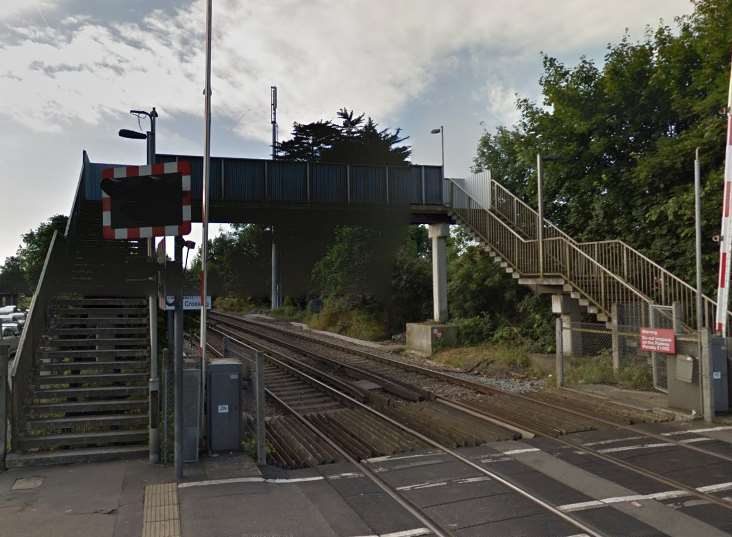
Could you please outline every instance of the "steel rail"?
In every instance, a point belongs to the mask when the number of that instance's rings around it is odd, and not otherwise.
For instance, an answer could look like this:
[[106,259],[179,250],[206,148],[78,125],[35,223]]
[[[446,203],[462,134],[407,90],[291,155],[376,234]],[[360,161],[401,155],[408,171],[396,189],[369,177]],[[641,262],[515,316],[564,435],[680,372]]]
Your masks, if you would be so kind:
[[[454,537],[453,533],[442,528],[419,508],[399,493],[358,460],[353,457],[344,449],[319,429],[270,390],[265,387],[264,393],[284,409],[360,471],[395,501],[438,537]],[[210,343],[207,343],[207,347],[220,356],[224,355]],[[245,347],[256,349],[227,335],[234,342]],[[210,329],[214,332],[224,333],[214,328]],[[280,361],[267,356],[276,363]]]
[[[240,321],[282,332],[347,353],[355,354],[378,361],[472,388],[482,393],[497,394],[537,404],[553,410],[565,412],[590,421],[598,422],[618,430],[623,430],[667,443],[728,462],[732,462],[732,457],[693,445],[681,442],[669,437],[651,432],[629,425],[620,424],[610,420],[576,410],[496,388],[454,376],[450,374],[380,356],[362,349],[354,349],[295,332],[291,332],[263,323],[233,316]],[[648,477],[676,486],[705,499],[713,498],[716,503],[732,510],[732,504],[700,492],[693,488],[627,462],[598,452],[594,453],[592,448],[564,439],[549,436],[542,432],[520,424],[523,429],[528,429],[533,435],[549,438],[573,448],[590,453],[607,461],[616,463],[643,473]],[[499,415],[465,405],[477,412],[485,414],[499,421],[505,420]],[[452,403],[456,402],[436,395],[437,400],[443,399]],[[219,311],[215,315],[223,315]]]
[[[576,527],[594,537],[607,537],[604,533],[582,522],[562,511],[557,507],[525,490],[516,484],[461,455],[452,449],[437,442],[427,436],[364,404],[315,378],[311,378],[313,382],[318,384],[328,392],[339,393],[340,397],[347,399],[353,404],[408,434],[441,451],[498,482]],[[252,348],[252,346],[226,333],[231,341],[242,346]],[[265,356],[276,363],[281,362],[265,352]],[[303,423],[307,423],[315,433],[316,429],[303,417]],[[326,439],[335,449],[337,446],[331,443],[324,434],[321,438]],[[299,372],[302,377],[309,377],[305,372]],[[452,535],[452,533],[438,533],[442,535]],[[273,354],[282,354],[275,351],[269,350]],[[349,461],[356,460],[349,456]],[[390,487],[385,482],[384,487]],[[410,502],[405,497],[404,502]],[[399,495],[395,490],[393,494]],[[218,330],[220,334],[225,332]],[[318,431],[319,435],[323,434]]]
[[[256,337],[305,355],[315,360],[323,362],[337,368],[349,370],[356,375],[371,379],[378,384],[385,390],[404,399],[415,401],[419,400],[412,397],[406,397],[400,393],[410,395],[413,391],[424,395],[423,400],[432,400],[487,422],[515,432],[525,438],[533,438],[535,434],[516,422],[504,418],[498,419],[478,412],[474,409],[459,402],[450,400],[418,387],[397,381],[390,381],[381,375],[375,374],[356,366],[335,360],[301,348],[278,338],[258,333],[250,328],[246,328],[231,321],[223,321],[223,324],[234,327],[239,331],[245,332]],[[402,388],[399,390],[390,389],[395,384]],[[367,400],[364,396],[362,401]]]
[[341,345],[337,343],[294,332],[287,331],[269,324],[260,322],[221,312],[215,312],[216,315],[223,315],[230,316],[241,322],[253,324],[265,328],[278,331],[341,351],[354,354],[395,366],[410,370],[450,382],[457,383],[483,393],[498,394],[531,402],[555,410],[563,411],[591,421],[595,421],[616,429],[621,429],[661,441],[672,443],[680,447],[710,456],[719,458],[728,462],[732,462],[732,457],[702,448],[677,441],[665,436],[644,430],[633,426],[619,423],[594,415],[570,408],[536,399],[520,394],[508,392],[504,390],[459,377],[452,374],[405,362],[381,356],[362,349],[357,349]]

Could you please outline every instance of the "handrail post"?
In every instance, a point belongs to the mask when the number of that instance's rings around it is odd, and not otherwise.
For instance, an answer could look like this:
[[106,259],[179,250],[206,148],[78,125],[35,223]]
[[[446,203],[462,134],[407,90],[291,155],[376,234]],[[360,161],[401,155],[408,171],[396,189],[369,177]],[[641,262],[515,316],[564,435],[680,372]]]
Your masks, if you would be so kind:
[[351,166],[347,164],[346,168],[347,192],[347,204],[350,205],[351,199]]
[[539,267],[539,273],[540,277],[544,277],[544,262],[543,219],[543,175],[541,154],[537,152],[537,193],[538,215],[537,231],[538,233]]
[[425,176],[425,167],[423,164],[421,167],[421,192],[422,206],[426,205],[426,197]]
[[388,206],[390,203],[390,181],[389,166],[385,166],[385,193],[386,205]]
[[306,184],[307,202],[309,203],[311,200],[311,173],[310,162],[306,162]]

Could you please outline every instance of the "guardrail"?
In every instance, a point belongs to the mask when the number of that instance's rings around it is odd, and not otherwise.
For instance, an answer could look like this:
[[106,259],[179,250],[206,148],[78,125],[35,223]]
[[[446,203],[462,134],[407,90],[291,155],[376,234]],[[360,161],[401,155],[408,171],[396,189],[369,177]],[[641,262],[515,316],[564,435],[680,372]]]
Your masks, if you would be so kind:
[[458,217],[476,233],[512,267],[523,277],[539,277],[560,276],[601,312],[610,317],[613,304],[637,305],[646,307],[651,304],[652,300],[597,261],[564,236],[557,236],[544,239],[543,256],[543,264],[539,262],[539,241],[524,238],[500,218],[480,205],[458,184],[453,180],[449,180],[451,207]]
[[35,352],[46,329],[47,317],[47,306],[55,291],[56,286],[53,275],[61,263],[65,252],[64,240],[58,232],[54,231],[45,259],[43,267],[37,284],[20,338],[15,356],[10,367],[8,382],[11,393],[11,418],[12,428],[11,443],[17,438],[22,429],[24,416],[23,405],[31,389],[35,358]]
[[[544,241],[556,238],[561,238],[576,246],[588,256],[627,283],[639,293],[656,304],[672,306],[675,302],[680,305],[683,324],[690,327],[696,328],[696,289],[672,273],[627,244],[619,240],[609,240],[586,242],[578,242],[561,230],[549,220],[544,219]],[[538,212],[528,205],[491,177],[490,171],[472,176],[465,180],[465,191],[470,195],[480,200],[483,206],[496,214],[523,237],[530,240],[538,240]],[[716,308],[716,301],[703,294],[703,320],[705,326],[712,326]],[[551,248],[551,244],[545,241],[545,248]],[[728,319],[732,320],[732,312],[728,312]],[[545,255],[545,264],[551,262]]]

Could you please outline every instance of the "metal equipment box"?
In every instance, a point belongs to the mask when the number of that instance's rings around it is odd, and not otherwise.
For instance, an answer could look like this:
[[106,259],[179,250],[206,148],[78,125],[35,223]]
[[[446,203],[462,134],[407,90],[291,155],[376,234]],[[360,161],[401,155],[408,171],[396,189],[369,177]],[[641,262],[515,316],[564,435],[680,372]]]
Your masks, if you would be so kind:
[[729,408],[728,379],[727,346],[726,339],[720,336],[712,336],[711,341],[710,357],[711,367],[712,384],[714,396],[713,406],[714,412],[727,412]]
[[240,450],[241,428],[241,414],[240,403],[241,381],[241,365],[239,361],[231,359],[219,359],[211,361],[207,368],[208,418],[208,436],[209,448],[210,452],[225,451],[236,451]]
[[188,463],[198,461],[199,456],[200,418],[200,403],[201,371],[196,368],[187,368],[183,370],[183,460]]

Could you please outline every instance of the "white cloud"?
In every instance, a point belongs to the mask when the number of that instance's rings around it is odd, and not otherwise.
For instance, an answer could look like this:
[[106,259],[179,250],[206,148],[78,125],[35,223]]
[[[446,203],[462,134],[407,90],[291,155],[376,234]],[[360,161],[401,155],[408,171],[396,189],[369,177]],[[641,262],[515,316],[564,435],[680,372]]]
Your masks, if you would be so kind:
[[[610,4],[571,0],[560,5],[542,0],[477,2],[470,0],[449,2],[417,0],[372,0],[368,2],[287,0],[267,2],[228,1],[214,3],[214,105],[216,113],[235,120],[238,134],[263,140],[268,138],[267,116],[270,82],[280,85],[282,123],[315,119],[346,105],[365,110],[377,117],[389,117],[421,93],[440,74],[454,63],[453,53],[476,46],[488,54],[501,51],[503,62],[545,49],[556,53],[617,38],[630,19],[650,23],[658,16],[676,13],[687,1],[651,0]],[[198,0],[172,14],[153,9],[139,24],[106,25],[79,17],[65,17],[64,30],[17,28],[26,37],[0,51],[0,81],[4,97],[0,111],[38,131],[57,131],[74,118],[96,125],[104,115],[144,103],[158,103],[163,112],[200,114],[203,60],[203,2]],[[489,109],[506,110],[509,89],[493,88],[487,94]],[[66,27],[77,24],[70,35]]]
[[57,2],[54,0],[4,0],[0,9],[0,19],[7,18],[28,13],[34,14],[41,13],[48,9],[56,6]]

